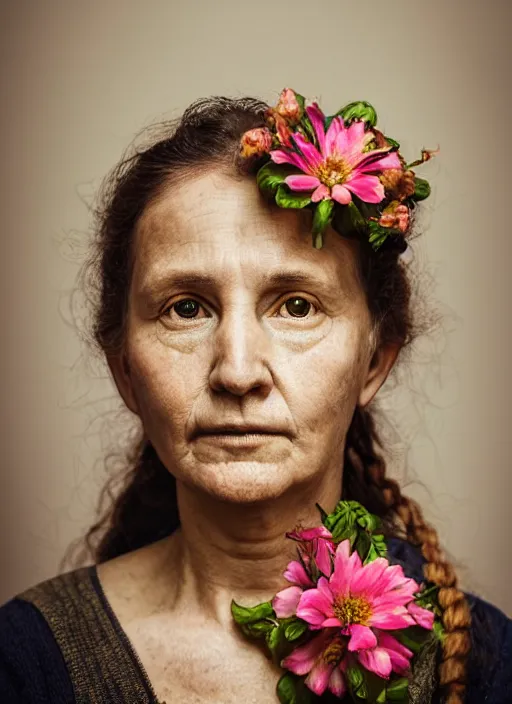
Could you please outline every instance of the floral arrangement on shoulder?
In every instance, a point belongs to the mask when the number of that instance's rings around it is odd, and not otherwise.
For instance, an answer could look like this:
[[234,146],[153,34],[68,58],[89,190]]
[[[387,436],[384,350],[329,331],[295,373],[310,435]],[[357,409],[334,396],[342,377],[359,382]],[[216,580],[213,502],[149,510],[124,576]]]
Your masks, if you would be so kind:
[[327,515],[319,505],[322,526],[290,532],[285,535],[297,543],[297,559],[288,564],[284,577],[291,585],[276,594],[271,601],[247,608],[232,601],[232,615],[246,637],[263,640],[267,653],[284,671],[277,685],[277,697],[282,704],[296,704],[345,699],[376,704],[388,702],[409,702],[409,685],[423,649],[444,638],[437,601],[438,586],[428,583],[420,584],[405,576],[401,565],[389,563],[384,535],[380,534],[380,520],[356,501],[339,501],[333,513]]
[[258,165],[257,182],[260,189],[282,208],[313,208],[313,246],[321,249],[325,230],[334,217],[340,217],[342,232],[366,235],[374,250],[378,250],[388,240],[401,252],[407,248],[406,238],[411,226],[411,215],[417,203],[430,195],[430,184],[424,179],[417,177],[412,169],[429,159],[440,150],[423,149],[420,159],[408,164],[399,152],[400,144],[376,128],[377,116],[375,109],[366,101],[352,102],[326,118],[316,101],[307,105],[304,97],[288,87],[282,92],[276,107],[270,108],[265,113],[266,126],[246,131],[241,140],[240,157],[247,166]]

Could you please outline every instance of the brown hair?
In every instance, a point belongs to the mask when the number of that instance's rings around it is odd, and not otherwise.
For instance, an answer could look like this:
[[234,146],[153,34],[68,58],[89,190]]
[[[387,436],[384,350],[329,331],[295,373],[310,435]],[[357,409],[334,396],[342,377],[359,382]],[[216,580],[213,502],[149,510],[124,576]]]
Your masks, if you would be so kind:
[[[100,351],[106,356],[118,354],[122,350],[132,262],[132,238],[137,221],[149,203],[174,179],[219,165],[238,171],[238,147],[241,135],[247,130],[264,125],[263,114],[269,105],[253,98],[233,99],[217,97],[197,101],[186,110],[178,122],[161,124],[158,136],[146,147],[124,157],[106,180],[100,195],[92,255],[81,273],[93,310],[93,337]],[[436,530],[426,522],[417,503],[401,494],[398,483],[387,478],[382,446],[372,410],[357,407],[346,438],[342,498],[357,500],[384,520],[389,535],[402,533],[409,542],[419,547],[426,562],[424,568],[425,577],[441,587],[439,594],[446,634],[438,676],[449,704],[460,704],[464,698],[466,661],[470,645],[470,613],[465,597],[458,589],[455,571],[443,554]],[[128,455],[130,469],[110,479],[102,492],[98,509],[99,518],[86,535],[85,546],[96,561],[101,562],[160,539],[172,533],[179,525],[174,478],[160,460],[151,444],[143,434]],[[392,247],[375,255],[363,241],[359,248],[360,269],[369,307],[382,343],[397,343],[403,350],[416,336],[420,327],[414,322],[411,308],[411,284]]]

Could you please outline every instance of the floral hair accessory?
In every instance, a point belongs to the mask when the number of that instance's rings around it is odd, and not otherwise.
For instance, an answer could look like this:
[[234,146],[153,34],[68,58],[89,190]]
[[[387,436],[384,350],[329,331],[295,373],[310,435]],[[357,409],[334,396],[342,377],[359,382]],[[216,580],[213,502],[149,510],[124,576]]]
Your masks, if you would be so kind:
[[399,151],[400,144],[376,128],[377,116],[375,109],[366,101],[350,103],[331,116],[325,116],[316,101],[307,106],[305,98],[288,87],[282,91],[276,106],[265,112],[266,127],[249,130],[241,138],[240,158],[257,165],[257,183],[262,192],[284,208],[313,209],[313,244],[317,249],[323,247],[323,233],[335,217],[342,232],[350,236],[366,236],[375,251],[391,242],[398,251],[406,251],[406,239],[411,227],[413,212],[417,202],[427,198],[430,193],[429,182],[415,175],[413,169],[433,157],[439,150],[422,149],[420,159],[408,164]]
[[322,526],[286,533],[287,537],[297,542],[297,559],[289,563],[283,575],[290,585],[276,594],[272,600],[252,607],[244,607],[232,601],[232,615],[246,636],[263,640],[272,659],[285,670],[277,685],[277,697],[282,704],[308,704],[324,697],[380,704],[388,702],[409,702],[409,685],[422,649],[444,637],[437,600],[438,586],[431,584],[420,584],[405,576],[401,565],[388,562],[384,536],[378,533],[381,521],[356,501],[340,501],[329,516],[317,505],[322,517]]

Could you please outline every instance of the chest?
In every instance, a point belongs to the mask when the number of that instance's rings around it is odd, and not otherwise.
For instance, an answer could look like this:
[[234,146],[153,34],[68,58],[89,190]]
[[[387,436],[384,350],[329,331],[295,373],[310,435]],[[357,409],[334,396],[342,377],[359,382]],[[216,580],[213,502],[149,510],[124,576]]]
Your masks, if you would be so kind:
[[238,704],[242,701],[246,704],[273,704],[277,703],[276,685],[283,671],[272,663],[255,643],[225,637],[212,629],[204,627],[195,631],[182,630],[174,624],[172,629],[163,630],[160,622],[157,631],[146,623],[144,628],[133,628],[128,634],[160,703],[165,704]]

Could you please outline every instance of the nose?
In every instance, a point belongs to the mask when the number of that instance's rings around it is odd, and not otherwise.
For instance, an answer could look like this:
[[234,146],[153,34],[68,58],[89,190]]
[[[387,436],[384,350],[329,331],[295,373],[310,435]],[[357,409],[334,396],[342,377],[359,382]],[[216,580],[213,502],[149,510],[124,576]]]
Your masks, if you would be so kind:
[[242,396],[253,390],[258,389],[264,396],[269,394],[274,382],[269,367],[270,342],[266,333],[257,317],[248,306],[235,306],[224,315],[215,333],[215,350],[214,363],[209,380],[211,388],[217,391],[226,391],[238,396]]

